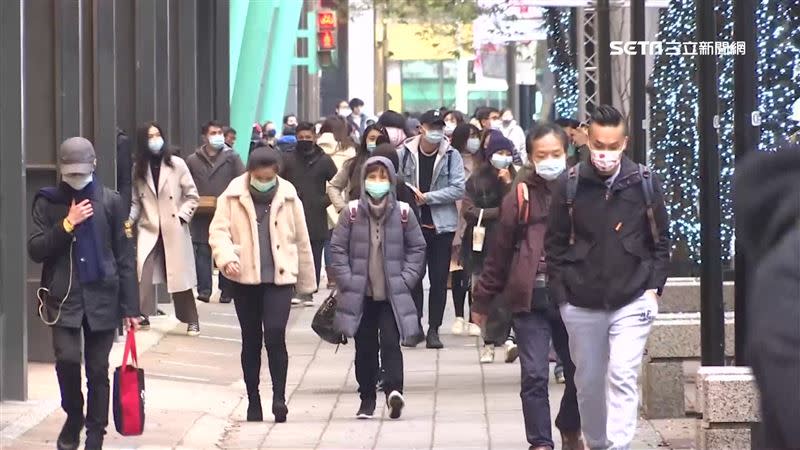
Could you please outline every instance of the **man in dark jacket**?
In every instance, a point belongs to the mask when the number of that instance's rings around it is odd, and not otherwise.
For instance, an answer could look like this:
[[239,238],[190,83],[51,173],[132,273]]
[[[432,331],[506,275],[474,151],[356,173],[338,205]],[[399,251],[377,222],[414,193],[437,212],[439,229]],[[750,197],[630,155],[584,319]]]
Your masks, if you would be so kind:
[[[200,196],[209,197],[217,197],[223,193],[233,179],[244,173],[245,169],[240,157],[233,149],[224,145],[223,128],[217,121],[210,121],[201,128],[205,143],[201,146],[191,155],[187,157],[186,162]],[[195,256],[198,285],[198,300],[208,303],[212,294],[212,270],[211,251],[208,244],[209,226],[214,212],[199,210],[190,223],[190,227]],[[219,279],[219,287],[223,292],[219,302],[230,303],[231,299],[228,295],[224,278],[220,272]]]
[[763,448],[776,449],[800,449],[800,357],[800,184],[797,179],[800,172],[800,145],[795,144],[776,152],[753,152],[741,166],[737,163],[735,182],[735,199],[737,234],[743,244],[750,272],[747,299],[747,331],[748,361],[752,367],[760,392],[762,416]]
[[[314,259],[317,281],[319,286],[323,247],[330,238],[330,233],[328,226],[326,208],[331,204],[326,192],[327,183],[337,174],[337,168],[333,161],[316,143],[316,135],[314,125],[308,122],[302,122],[297,125],[296,132],[297,140],[295,152],[283,154],[285,163],[281,171],[281,176],[290,182],[296,187],[299,197],[303,203]],[[313,300],[311,296],[307,296],[301,299],[306,306],[313,306]]]
[[[645,344],[658,309],[658,301],[667,278],[670,253],[669,221],[659,181],[648,171],[644,171],[624,155],[627,139],[623,117],[613,106],[600,105],[593,114],[589,132],[590,164],[578,164],[559,178],[553,193],[546,242],[550,293],[561,307],[561,314],[569,334],[570,352],[576,366],[575,378],[584,435],[590,448],[628,448],[634,436],[638,414],[638,373]],[[645,199],[648,186],[652,187],[650,209]]]
[[[41,301],[39,311],[42,320],[52,328],[52,336],[63,409],[68,417],[56,443],[59,449],[77,450],[84,422],[87,428],[86,449],[101,449],[108,421],[109,397],[108,360],[116,329],[124,318],[126,327],[138,327],[139,307],[135,256],[133,251],[132,226],[127,220],[126,205],[118,193],[103,186],[93,175],[96,165],[95,152],[91,143],[82,137],[73,137],[63,142],[59,150],[58,159],[62,181],[58,186],[41,189],[34,198],[32,214],[32,228],[28,243],[28,253],[34,262],[43,264],[41,286],[37,294]],[[81,388],[81,341],[82,337],[88,389],[88,407],[84,418],[84,400]]]

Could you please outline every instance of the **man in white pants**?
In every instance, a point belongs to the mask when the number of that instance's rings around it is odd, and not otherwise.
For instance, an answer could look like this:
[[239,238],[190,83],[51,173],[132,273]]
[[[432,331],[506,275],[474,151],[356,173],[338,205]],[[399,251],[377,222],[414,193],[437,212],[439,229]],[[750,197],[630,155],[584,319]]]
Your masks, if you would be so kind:
[[588,144],[592,162],[578,164],[560,177],[554,186],[546,242],[550,295],[561,305],[560,310],[569,335],[570,352],[576,367],[575,380],[583,432],[590,449],[629,449],[634,436],[638,414],[638,396],[637,379],[645,344],[658,309],[658,301],[667,278],[670,246],[669,221],[659,181],[646,167],[638,165],[624,155],[627,143],[624,121],[620,113],[610,105],[600,105],[592,116]]

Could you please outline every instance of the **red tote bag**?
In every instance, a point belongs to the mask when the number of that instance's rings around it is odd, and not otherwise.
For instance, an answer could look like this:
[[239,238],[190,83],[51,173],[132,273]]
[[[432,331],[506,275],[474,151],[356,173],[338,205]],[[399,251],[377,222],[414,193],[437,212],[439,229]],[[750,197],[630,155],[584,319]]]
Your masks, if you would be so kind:
[[[134,330],[130,329],[127,335],[122,364],[114,373],[113,411],[116,430],[123,436],[137,436],[143,434],[145,418],[145,393],[144,370],[138,367],[138,361]],[[129,366],[128,361],[130,355],[133,364]]]

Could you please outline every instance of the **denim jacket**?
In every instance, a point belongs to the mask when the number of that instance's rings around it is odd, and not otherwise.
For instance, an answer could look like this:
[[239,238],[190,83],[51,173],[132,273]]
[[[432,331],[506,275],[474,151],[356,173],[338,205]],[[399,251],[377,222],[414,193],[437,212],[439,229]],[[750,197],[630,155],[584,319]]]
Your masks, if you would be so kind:
[[[439,152],[435,161],[430,192],[425,194],[427,204],[431,210],[431,214],[437,234],[457,231],[458,225],[458,210],[456,204],[465,194],[465,174],[463,161],[460,153],[451,146],[448,140],[443,139],[439,147]],[[416,187],[419,187],[418,154],[421,135],[406,140],[398,151],[399,163],[400,167],[399,171],[403,176],[404,180]]]

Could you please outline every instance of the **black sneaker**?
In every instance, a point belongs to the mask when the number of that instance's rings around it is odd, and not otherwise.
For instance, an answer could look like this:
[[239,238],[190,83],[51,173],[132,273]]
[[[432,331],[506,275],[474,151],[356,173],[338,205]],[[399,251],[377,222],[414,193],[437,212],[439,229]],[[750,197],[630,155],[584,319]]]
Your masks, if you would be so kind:
[[390,413],[389,417],[392,419],[396,419],[400,418],[403,408],[405,404],[402,394],[397,391],[393,391],[387,398],[387,405],[389,408]]
[[434,329],[429,329],[426,339],[426,347],[429,349],[442,349],[444,346],[439,337],[438,330]]
[[253,395],[249,395],[248,398],[247,421],[250,422],[263,422],[263,412],[260,397],[257,393]]
[[284,423],[287,421],[288,409],[285,400],[286,399],[273,397],[272,412],[276,423]]
[[151,325],[148,317],[146,316],[142,316],[142,317],[139,324],[139,329],[145,331],[150,329]]
[[70,418],[68,417],[63,426],[57,440],[57,450],[78,450],[80,443],[80,436],[84,425],[84,421],[82,417],[78,418]]
[[219,302],[223,304],[228,304],[232,302],[232,298],[230,297],[220,297],[220,298]]
[[202,292],[203,293],[198,293],[197,300],[205,303],[209,303],[210,301],[211,294],[210,293]]
[[199,323],[194,322],[196,323],[189,323],[187,326],[187,335],[193,337],[195,337],[200,335],[200,330]]
[[360,407],[356,415],[357,419],[366,420],[373,418],[376,407],[376,399],[372,398],[373,399],[362,399]]

